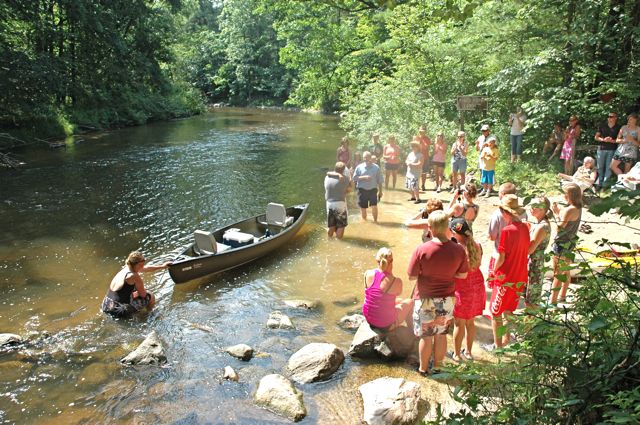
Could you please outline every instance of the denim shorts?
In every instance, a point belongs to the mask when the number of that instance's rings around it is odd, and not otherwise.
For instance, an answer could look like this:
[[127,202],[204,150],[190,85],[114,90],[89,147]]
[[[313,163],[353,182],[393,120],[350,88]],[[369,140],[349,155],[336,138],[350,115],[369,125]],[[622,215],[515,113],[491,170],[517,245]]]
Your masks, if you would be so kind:
[[452,159],[451,163],[452,167],[452,172],[457,173],[465,173],[467,168],[467,160],[466,158],[463,158],[459,159]]

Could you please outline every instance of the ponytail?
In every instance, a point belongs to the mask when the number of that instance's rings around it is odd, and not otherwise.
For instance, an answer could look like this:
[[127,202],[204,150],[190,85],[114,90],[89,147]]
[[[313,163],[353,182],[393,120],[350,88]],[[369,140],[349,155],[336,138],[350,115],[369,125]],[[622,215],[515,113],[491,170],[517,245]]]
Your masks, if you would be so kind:
[[376,255],[376,260],[378,263],[381,271],[386,272],[389,267],[391,262],[390,260],[393,256],[392,251],[388,248],[384,247],[380,248]]
[[472,235],[465,235],[465,248],[467,252],[469,265],[469,270],[474,270],[480,266],[482,253],[480,249],[474,239]]

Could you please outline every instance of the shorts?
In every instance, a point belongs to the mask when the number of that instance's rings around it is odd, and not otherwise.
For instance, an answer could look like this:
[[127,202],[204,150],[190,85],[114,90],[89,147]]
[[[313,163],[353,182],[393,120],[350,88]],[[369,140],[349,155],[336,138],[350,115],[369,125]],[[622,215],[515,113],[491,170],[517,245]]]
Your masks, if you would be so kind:
[[633,158],[621,156],[616,153],[613,155],[613,159],[616,160],[617,160],[623,163],[632,164],[632,165],[638,160],[635,158]]
[[147,291],[147,295],[143,298],[139,297],[130,299],[130,303],[122,303],[105,296],[102,303],[101,310],[105,313],[117,318],[125,318],[129,317],[148,306],[151,300],[151,293]]
[[459,159],[452,159],[451,163],[452,167],[452,172],[456,173],[460,172],[461,173],[465,173],[467,168],[467,160],[466,158],[463,158]]
[[405,187],[410,190],[416,191],[419,190],[419,179],[416,177],[409,177],[407,176],[405,180]]
[[552,245],[552,251],[556,256],[563,257],[567,257],[572,254],[576,246],[576,243],[572,241],[564,242],[554,242]]
[[385,170],[392,171],[396,171],[399,169],[400,165],[399,163],[394,164],[390,163],[385,163]]
[[521,155],[522,153],[522,147],[523,135],[510,135],[511,147],[511,151],[512,155]]
[[431,161],[429,157],[427,156],[424,161],[422,165],[422,171],[423,173],[427,173],[430,170],[431,166]]
[[341,201],[339,202],[327,202],[327,227],[343,228],[348,225],[348,211],[346,206],[346,202]]
[[512,287],[500,284],[499,286],[495,286],[492,291],[489,310],[493,317],[499,316],[506,312],[512,312],[517,309],[519,302],[519,293]]
[[371,206],[376,206],[378,202],[377,188],[366,190],[368,189],[364,189],[358,188],[358,204],[360,208],[367,208]]
[[444,168],[445,167],[445,163],[444,162],[434,161],[432,163],[434,167],[440,167]]
[[456,298],[452,296],[448,297],[425,298],[414,301],[413,321],[414,325],[414,334],[418,337],[428,337],[436,335],[442,335],[447,334],[450,326],[453,321],[453,314]]
[[493,185],[494,183],[495,170],[489,170],[491,171],[486,170],[482,170],[481,175],[481,184],[486,184]]

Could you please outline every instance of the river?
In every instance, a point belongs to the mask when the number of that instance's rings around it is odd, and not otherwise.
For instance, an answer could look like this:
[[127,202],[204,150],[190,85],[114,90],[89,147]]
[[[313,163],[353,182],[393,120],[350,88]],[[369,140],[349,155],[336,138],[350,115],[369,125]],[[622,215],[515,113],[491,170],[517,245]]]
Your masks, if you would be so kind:
[[[336,325],[341,316],[357,309],[362,300],[362,271],[375,265],[372,257],[379,246],[390,245],[394,250],[397,269],[404,273],[410,253],[420,236],[402,229],[401,220],[415,213],[403,190],[389,191],[384,195],[379,224],[360,221],[353,196],[349,197],[350,223],[344,241],[326,240],[322,181],[326,170],[335,162],[335,150],[343,134],[335,117],[311,114],[227,108],[191,118],[84,136],[84,141],[67,143],[67,149],[29,148],[14,153],[27,165],[17,170],[1,170],[0,237],[0,332],[47,335],[45,349],[0,353],[0,423],[42,424],[55,423],[283,423],[287,421],[252,404],[252,395],[260,378],[269,373],[283,373],[289,356],[309,342],[332,342],[346,352],[353,336]],[[203,283],[174,285],[167,273],[145,275],[146,286],[157,295],[158,307],[146,317],[118,322],[102,315],[98,309],[112,275],[119,270],[128,252],[139,248],[150,258],[161,257],[189,242],[195,229],[210,229],[262,212],[270,200],[286,204],[311,202],[309,221],[290,246],[241,269],[214,276]],[[360,423],[358,385],[378,376],[413,374],[401,363],[382,366],[347,358],[343,366],[329,381],[301,386],[309,413],[303,423]],[[124,368],[117,361],[141,342],[152,329],[164,340],[169,361],[165,367]],[[269,312],[280,309],[291,316],[295,330],[270,330],[265,327]],[[231,358],[223,348],[238,343],[248,343],[261,354],[247,363]],[[302,298],[322,301],[320,310],[296,311],[284,307],[283,299]],[[240,382],[221,381],[222,369],[229,364],[239,372]]]

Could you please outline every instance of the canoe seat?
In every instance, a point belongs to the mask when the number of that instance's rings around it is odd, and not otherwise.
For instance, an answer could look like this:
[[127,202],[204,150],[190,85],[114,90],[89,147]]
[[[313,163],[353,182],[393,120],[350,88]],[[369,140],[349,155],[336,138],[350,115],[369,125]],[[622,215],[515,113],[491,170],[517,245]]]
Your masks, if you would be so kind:
[[231,248],[230,246],[223,244],[217,242],[211,232],[199,230],[194,231],[194,238],[195,242],[194,247],[194,251],[199,255],[205,255],[221,253]]
[[283,227],[287,227],[293,223],[294,217],[288,216],[286,214],[286,209],[283,204],[272,203],[268,203],[266,211],[266,223],[269,225],[273,225]]

